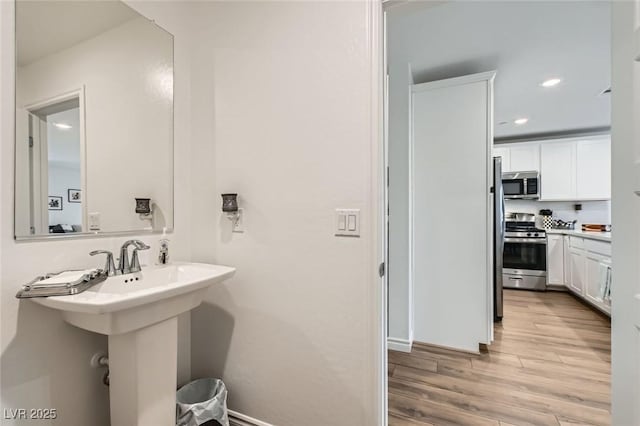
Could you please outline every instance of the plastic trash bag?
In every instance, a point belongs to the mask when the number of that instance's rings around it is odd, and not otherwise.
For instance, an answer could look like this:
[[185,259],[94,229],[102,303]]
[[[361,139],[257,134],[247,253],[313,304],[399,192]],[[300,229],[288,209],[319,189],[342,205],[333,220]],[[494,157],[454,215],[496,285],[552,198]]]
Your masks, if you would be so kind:
[[205,378],[193,381],[182,387],[177,391],[176,399],[177,403],[176,422],[176,426],[199,426],[212,420],[219,422],[223,426],[229,426],[226,402],[227,396],[227,390],[222,380],[210,378]]

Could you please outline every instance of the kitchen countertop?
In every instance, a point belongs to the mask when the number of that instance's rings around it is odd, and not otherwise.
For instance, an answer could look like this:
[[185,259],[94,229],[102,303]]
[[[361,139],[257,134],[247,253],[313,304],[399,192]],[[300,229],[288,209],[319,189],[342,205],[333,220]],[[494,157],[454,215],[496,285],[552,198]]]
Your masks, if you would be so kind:
[[548,234],[554,234],[571,235],[584,238],[598,240],[602,241],[611,242],[611,232],[599,232],[575,230],[561,229],[547,229],[546,232]]

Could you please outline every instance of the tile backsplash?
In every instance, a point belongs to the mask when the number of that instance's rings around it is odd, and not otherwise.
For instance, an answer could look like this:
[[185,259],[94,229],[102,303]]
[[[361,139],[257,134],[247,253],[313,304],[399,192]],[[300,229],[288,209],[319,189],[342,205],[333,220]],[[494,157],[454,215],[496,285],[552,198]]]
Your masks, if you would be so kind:
[[[554,218],[569,222],[577,219],[577,228],[584,223],[611,224],[611,201],[582,201],[561,202],[525,200],[505,200],[505,208],[507,212],[516,212],[533,213],[539,216],[539,210],[546,209],[552,210]],[[578,211],[574,209],[575,204],[582,204],[582,210]]]

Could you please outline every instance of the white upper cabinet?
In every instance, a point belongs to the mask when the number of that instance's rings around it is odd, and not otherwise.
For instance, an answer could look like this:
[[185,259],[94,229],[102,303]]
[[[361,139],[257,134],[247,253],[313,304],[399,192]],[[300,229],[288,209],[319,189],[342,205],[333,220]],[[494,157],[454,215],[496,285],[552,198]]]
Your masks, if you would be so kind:
[[540,168],[540,143],[522,143],[510,146],[510,167],[511,171],[538,171]]
[[606,200],[611,198],[611,149],[610,136],[593,137],[550,140],[539,142],[530,142],[493,145],[493,156],[502,156],[503,172],[540,170],[541,201],[550,201]]
[[577,185],[577,198],[581,200],[595,199],[599,200],[611,198],[611,146],[609,138],[578,141],[576,145]]
[[512,170],[510,166],[510,147],[503,147],[498,145],[494,145],[492,152],[493,157],[502,157],[502,172],[508,172]]
[[541,144],[541,166],[540,170],[541,184],[541,200],[571,200],[576,199],[576,147],[575,142],[560,142],[550,141]]

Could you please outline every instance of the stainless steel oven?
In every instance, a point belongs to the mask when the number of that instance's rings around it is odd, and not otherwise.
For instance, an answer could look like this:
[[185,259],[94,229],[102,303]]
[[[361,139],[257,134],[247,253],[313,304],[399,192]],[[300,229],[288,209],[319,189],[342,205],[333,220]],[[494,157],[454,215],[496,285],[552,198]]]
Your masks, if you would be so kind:
[[536,228],[531,222],[507,222],[504,242],[503,259],[503,287],[508,288],[518,288],[536,290],[546,290],[546,235],[544,231]]
[[502,183],[505,199],[538,199],[540,196],[540,184],[539,173],[536,171],[526,171],[522,172],[510,172],[502,174]]

